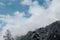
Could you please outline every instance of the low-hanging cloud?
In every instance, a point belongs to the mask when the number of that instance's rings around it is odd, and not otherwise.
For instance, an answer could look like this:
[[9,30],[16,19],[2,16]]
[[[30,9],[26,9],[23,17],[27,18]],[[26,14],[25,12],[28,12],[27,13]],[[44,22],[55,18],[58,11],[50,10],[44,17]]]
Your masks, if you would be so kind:
[[[37,0],[33,2],[30,3],[33,3],[28,6],[30,6],[28,12],[32,14],[33,15],[29,18],[28,19],[24,18],[25,13],[23,11],[22,13],[18,11],[15,12],[13,16],[7,15],[0,15],[0,20],[1,20],[6,23],[6,24],[3,29],[2,32],[2,36],[6,30],[8,29],[13,33],[11,34],[17,35],[21,35],[19,36],[24,35],[29,31],[35,31],[33,30],[37,29],[41,27],[45,27],[45,26],[50,24],[51,23],[55,21],[60,20],[60,10],[59,12],[60,8],[60,0],[54,0],[50,3],[52,4],[48,4],[49,5],[47,9],[40,5],[39,4]],[[0,38],[1,39],[2,39],[1,35]],[[48,1],[46,0],[47,2],[48,3]]]

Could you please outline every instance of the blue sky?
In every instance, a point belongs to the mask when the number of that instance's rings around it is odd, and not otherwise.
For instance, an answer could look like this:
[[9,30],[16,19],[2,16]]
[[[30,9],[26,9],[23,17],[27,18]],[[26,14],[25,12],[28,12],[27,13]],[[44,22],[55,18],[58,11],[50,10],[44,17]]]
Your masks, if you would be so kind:
[[[1,5],[0,10],[0,14],[7,14],[14,15],[12,13],[16,11],[20,11],[20,12],[28,10],[28,6],[23,6],[20,4],[21,0],[17,0],[13,1],[9,0],[0,0],[0,2],[1,2],[5,5]],[[9,3],[10,3],[10,4],[9,5]]]
[[[8,14],[13,15],[13,12],[18,11],[23,12],[23,11],[27,13],[28,13],[29,6],[28,5],[24,5],[20,4],[23,0],[12,0],[14,1],[10,0],[0,0],[0,3],[2,3],[0,6],[0,14],[5,14],[3,15]],[[44,6],[43,2],[44,4],[45,2],[45,0],[38,0],[39,4],[39,5]],[[33,3],[35,0],[32,0]]]

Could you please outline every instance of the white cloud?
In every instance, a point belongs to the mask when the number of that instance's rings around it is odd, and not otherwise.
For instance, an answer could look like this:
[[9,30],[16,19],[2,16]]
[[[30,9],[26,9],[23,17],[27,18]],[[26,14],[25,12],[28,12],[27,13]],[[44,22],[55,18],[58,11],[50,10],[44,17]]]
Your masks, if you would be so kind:
[[[42,26],[45,26],[49,24],[54,21],[54,16],[53,16],[54,14],[53,15],[50,15],[50,13],[49,12],[50,12],[48,9],[46,9],[43,6],[40,6],[37,1],[33,2],[33,4],[30,7],[29,11],[32,14],[32,17],[28,20],[31,21],[31,23],[35,24],[34,24],[42,27]],[[50,17],[53,17],[53,18],[50,18]],[[49,11],[49,12],[48,11]],[[56,19],[56,18],[55,19]],[[38,27],[37,28],[38,28]]]
[[31,5],[32,4],[32,0],[24,0],[20,3],[23,5]]
[[45,0],[45,3],[42,4],[46,7],[49,7],[52,1],[50,0]]
[[[31,4],[29,4],[30,6],[29,10],[27,11],[33,15],[29,18],[27,19],[26,20],[23,16],[26,14],[24,12],[20,13],[22,12],[16,11],[14,14],[14,16],[6,15],[0,15],[0,20],[1,20],[6,23],[7,23],[4,27],[2,33],[3,35],[6,29],[10,29],[13,34],[16,35],[25,35],[28,31],[32,31],[36,29],[42,27],[46,27],[44,26],[48,25],[53,22],[57,20],[60,20],[60,10],[59,12],[60,8],[60,4],[59,6],[60,2],[60,0],[53,0],[52,2],[46,10],[43,6],[40,6],[37,1],[35,1]],[[1,35],[0,38],[2,38]],[[30,2],[26,2],[28,3]],[[28,1],[28,0],[27,0],[27,1]]]
[[[4,27],[2,32],[0,38],[2,38],[2,36],[6,30],[9,29],[12,32],[12,34],[16,35],[15,34],[17,35],[20,34],[21,35],[22,34],[22,35],[26,33],[27,27],[23,27],[24,26],[24,23],[26,19],[23,16],[24,16],[24,12],[23,13],[21,13],[18,11],[14,13],[14,16],[10,16],[10,15],[0,15],[0,19],[7,24]],[[19,31],[21,31],[19,32]],[[21,32],[21,33],[20,33]],[[24,33],[25,32],[25,33]]]
[[4,6],[6,5],[2,2],[0,2],[0,6]]
[[59,12],[60,8],[60,4],[59,6],[60,2],[60,0],[53,0],[52,3],[48,9],[50,14],[55,15],[55,18],[59,20],[60,20],[60,15],[59,17],[60,14],[60,10]]

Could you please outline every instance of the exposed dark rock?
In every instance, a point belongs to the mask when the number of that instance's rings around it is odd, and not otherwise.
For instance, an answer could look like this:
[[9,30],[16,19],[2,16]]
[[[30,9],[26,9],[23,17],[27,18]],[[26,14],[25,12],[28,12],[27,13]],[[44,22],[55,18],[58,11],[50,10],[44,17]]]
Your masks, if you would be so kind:
[[32,32],[28,32],[25,36],[21,37],[21,40],[60,40],[60,21],[57,21],[49,25],[44,28],[40,28]]

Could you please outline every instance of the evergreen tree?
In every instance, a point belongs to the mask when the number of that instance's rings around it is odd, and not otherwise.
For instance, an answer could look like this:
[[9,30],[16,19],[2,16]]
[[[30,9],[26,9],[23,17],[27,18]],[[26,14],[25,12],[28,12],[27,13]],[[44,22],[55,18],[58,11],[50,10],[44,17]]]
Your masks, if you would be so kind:
[[2,36],[6,39],[4,40],[14,40],[14,38],[12,36],[10,31],[8,29],[6,32],[6,35]]

